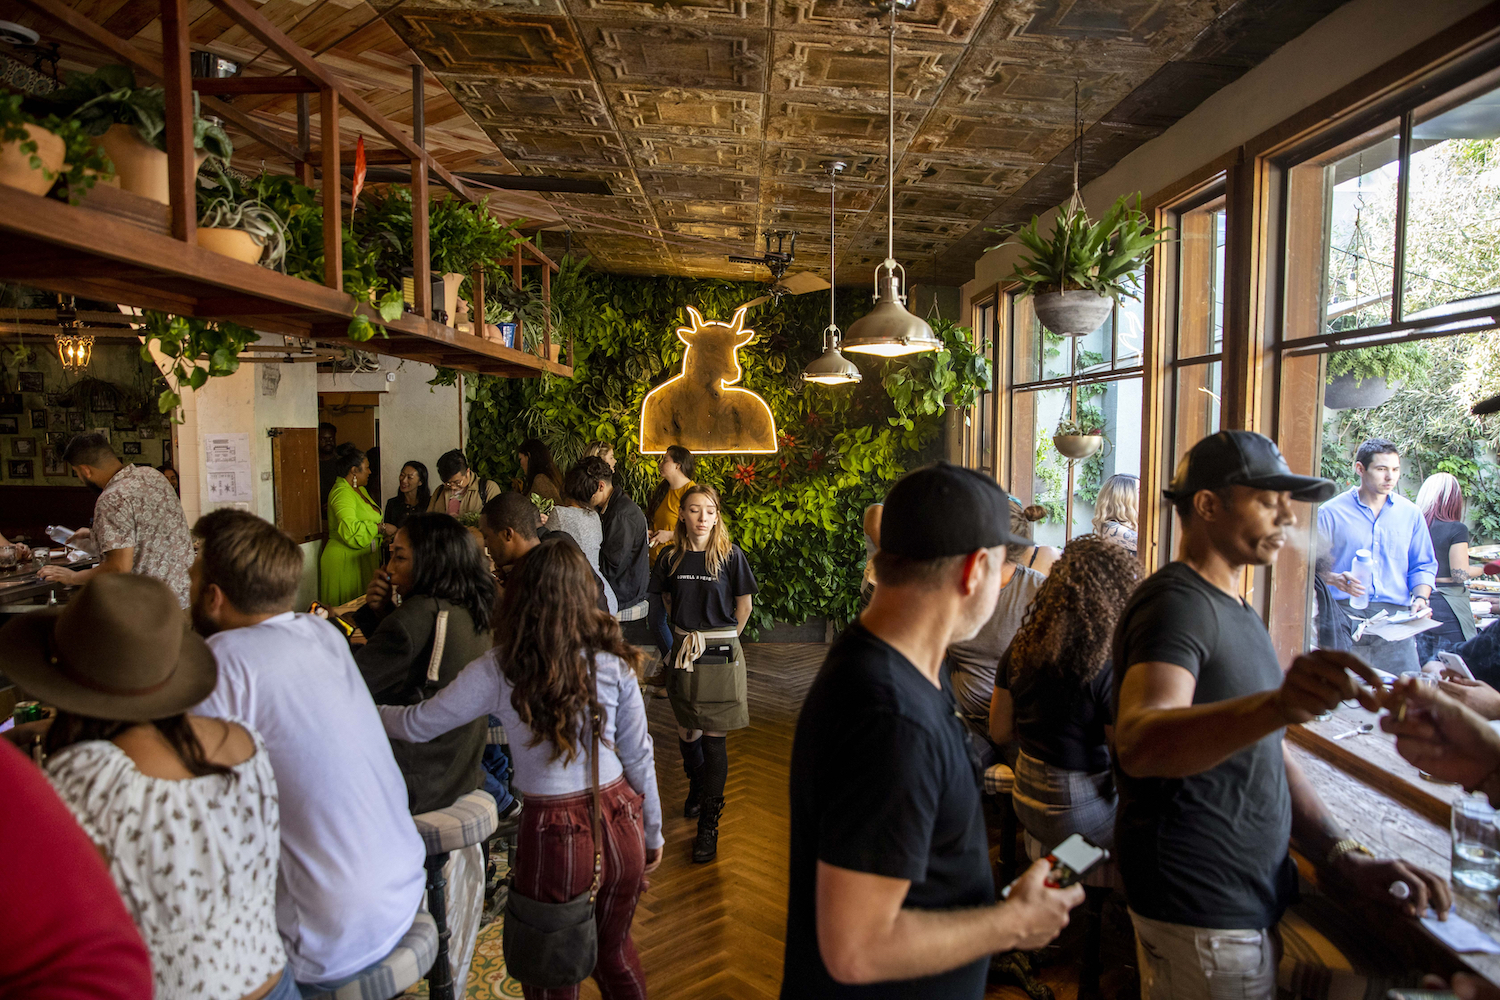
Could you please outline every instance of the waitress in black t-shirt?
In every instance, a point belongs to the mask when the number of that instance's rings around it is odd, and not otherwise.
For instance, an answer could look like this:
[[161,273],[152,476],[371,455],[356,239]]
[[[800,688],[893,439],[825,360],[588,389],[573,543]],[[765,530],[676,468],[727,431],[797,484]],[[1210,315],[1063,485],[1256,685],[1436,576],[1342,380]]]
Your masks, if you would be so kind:
[[1418,494],[1417,504],[1427,523],[1438,567],[1430,604],[1434,619],[1442,623],[1439,628],[1420,634],[1417,638],[1419,658],[1424,661],[1440,650],[1451,650],[1472,638],[1477,632],[1466,585],[1467,578],[1483,574],[1483,565],[1470,565],[1468,555],[1470,536],[1463,519],[1466,505],[1458,479],[1449,473],[1436,473],[1425,480]]
[[749,727],[745,663],[739,636],[750,616],[757,585],[745,554],[731,541],[721,516],[719,496],[711,486],[693,485],[681,498],[679,519],[671,546],[662,552],[653,569],[648,591],[663,597],[675,639],[666,670],[668,695],[679,727],[679,745],[691,786],[683,814],[699,818],[692,861],[705,864],[716,856],[719,821],[728,769],[726,732]]

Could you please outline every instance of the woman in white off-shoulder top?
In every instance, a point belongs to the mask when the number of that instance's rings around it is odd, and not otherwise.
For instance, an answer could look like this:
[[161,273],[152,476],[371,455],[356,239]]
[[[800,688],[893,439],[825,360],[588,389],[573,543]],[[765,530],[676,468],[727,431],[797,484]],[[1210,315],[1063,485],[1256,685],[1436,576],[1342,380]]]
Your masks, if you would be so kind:
[[254,1000],[293,1000],[299,993],[286,968],[286,957],[274,915],[279,853],[279,819],[276,784],[267,752],[258,734],[242,723],[181,714],[152,724],[104,720],[62,713],[47,734],[47,776],[90,838],[101,848],[127,909],[140,930],[151,955],[156,1000],[219,998]]

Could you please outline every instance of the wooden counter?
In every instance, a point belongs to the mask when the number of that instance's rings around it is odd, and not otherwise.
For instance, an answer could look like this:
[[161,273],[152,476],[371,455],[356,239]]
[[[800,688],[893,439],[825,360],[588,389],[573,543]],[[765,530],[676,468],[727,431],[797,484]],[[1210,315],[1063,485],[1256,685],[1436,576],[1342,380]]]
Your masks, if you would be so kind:
[[[1302,766],[1331,813],[1358,839],[1380,856],[1406,860],[1446,878],[1450,875],[1451,860],[1450,803],[1466,795],[1459,786],[1423,780],[1418,770],[1396,754],[1394,738],[1380,731],[1333,742],[1333,737],[1377,718],[1361,709],[1343,707],[1330,720],[1287,729],[1291,754]],[[1386,935],[1389,948],[1417,963],[1447,960],[1453,968],[1467,968],[1500,985],[1500,955],[1454,954],[1415,920],[1407,920]],[[1452,886],[1456,912],[1500,941],[1500,917],[1495,900]],[[1345,907],[1352,918],[1376,932],[1375,924],[1361,919],[1362,903]],[[1303,875],[1316,879],[1310,865],[1302,864]],[[1442,973],[1451,970],[1429,966],[1421,970]],[[1337,890],[1330,887],[1330,895],[1338,903]]]

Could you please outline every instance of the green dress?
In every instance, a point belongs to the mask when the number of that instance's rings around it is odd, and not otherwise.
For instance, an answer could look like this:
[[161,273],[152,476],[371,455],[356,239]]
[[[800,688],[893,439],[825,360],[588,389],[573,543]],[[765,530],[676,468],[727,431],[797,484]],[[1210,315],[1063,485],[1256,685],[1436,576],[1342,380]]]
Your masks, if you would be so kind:
[[371,546],[379,534],[383,514],[365,489],[350,486],[346,479],[338,478],[327,496],[329,533],[320,558],[320,602],[331,608],[344,604],[364,594],[368,584],[378,565],[378,551]]

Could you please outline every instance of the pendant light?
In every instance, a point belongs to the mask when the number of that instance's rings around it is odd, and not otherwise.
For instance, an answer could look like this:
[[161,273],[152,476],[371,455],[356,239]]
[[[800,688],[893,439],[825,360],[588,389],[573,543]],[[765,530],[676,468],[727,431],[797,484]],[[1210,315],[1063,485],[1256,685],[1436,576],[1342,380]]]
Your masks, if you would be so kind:
[[942,345],[928,324],[905,308],[906,297],[902,291],[906,271],[894,259],[893,219],[894,214],[894,104],[896,15],[898,6],[911,4],[905,0],[889,0],[891,9],[888,92],[888,215],[887,220],[888,256],[876,271],[875,288],[877,303],[871,311],[852,325],[844,340],[844,350],[890,357],[939,349]]
[[65,302],[60,298],[57,313],[60,329],[54,338],[64,373],[76,374],[89,367],[94,339],[92,335],[84,332],[78,319],[74,300],[70,295]]
[[855,384],[861,381],[862,375],[856,365],[841,354],[839,350],[840,331],[835,320],[835,256],[834,245],[836,233],[836,177],[847,165],[842,161],[833,161],[827,164],[830,176],[830,245],[829,310],[830,322],[824,333],[824,353],[806,366],[802,373],[803,381],[829,385]]

